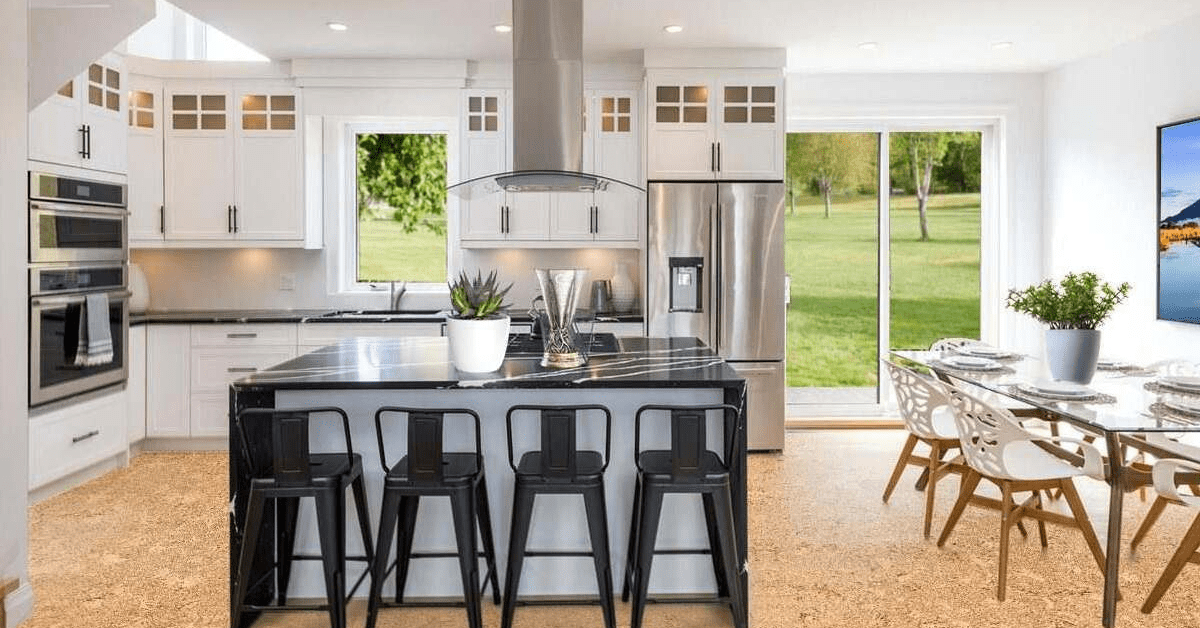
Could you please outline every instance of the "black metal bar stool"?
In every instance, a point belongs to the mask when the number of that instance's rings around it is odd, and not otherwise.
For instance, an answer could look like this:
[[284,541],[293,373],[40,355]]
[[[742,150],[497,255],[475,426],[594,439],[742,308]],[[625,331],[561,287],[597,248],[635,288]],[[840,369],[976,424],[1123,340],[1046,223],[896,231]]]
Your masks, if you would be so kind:
[[[710,554],[718,586],[717,598],[672,599],[668,601],[722,601],[730,606],[735,626],[744,628],[749,624],[742,592],[732,504],[729,463],[737,449],[737,438],[727,442],[723,458],[707,448],[707,416],[710,411],[738,414],[738,407],[723,404],[706,406],[645,405],[638,409],[635,418],[634,456],[638,470],[622,599],[627,602],[632,588],[633,596],[631,628],[640,628],[648,598],[648,585],[654,554]],[[702,495],[710,549],[700,549],[656,550],[655,546],[664,495],[670,493],[689,493]],[[671,449],[642,451],[640,439],[643,414],[653,411],[669,412]]]
[[[610,455],[612,414],[606,407],[599,405],[552,406],[536,405],[518,405],[510,408],[506,415],[509,464],[515,474],[515,491],[501,628],[511,628],[515,606],[519,603],[524,605],[561,603],[556,601],[518,601],[517,597],[523,562],[526,557],[593,557],[599,592],[599,600],[582,602],[598,602],[602,608],[606,628],[616,628],[603,475],[608,465]],[[526,551],[535,497],[539,494],[581,494],[584,499],[591,544],[591,552],[553,551]],[[518,464],[513,457],[513,414],[522,411],[538,412],[540,416],[541,449],[523,453]],[[605,414],[605,451],[578,450],[577,419],[580,411],[597,411]]]
[[[433,409],[390,406],[379,408],[375,417],[380,460],[385,472],[381,518],[366,627],[373,628],[380,607],[415,606],[466,606],[470,628],[482,628],[481,595],[490,582],[495,605],[501,602],[496,571],[494,543],[481,446],[480,416],[470,409]],[[459,558],[465,600],[461,603],[404,603],[403,597],[412,558]],[[419,503],[422,496],[446,496],[450,500],[458,552],[413,552],[413,544]],[[473,420],[475,445],[473,452],[445,452],[443,445],[446,415],[470,416]],[[407,453],[394,465],[388,466],[383,433],[384,414],[407,414]],[[385,604],[382,599],[382,584],[393,568],[397,571],[395,604]],[[477,563],[479,556],[485,559],[488,571],[480,588]],[[394,533],[398,533],[396,561],[388,566],[389,552]],[[476,551],[476,521],[482,538],[483,552]]]
[[[344,628],[346,624],[345,604],[371,571],[365,571],[350,591],[346,591],[345,562],[351,560],[370,562],[373,555],[369,518],[363,481],[361,457],[353,452],[348,415],[336,406],[298,409],[246,409],[237,414],[235,422],[244,457],[251,473],[246,517],[242,527],[242,539],[233,604],[232,625],[239,626],[245,612],[294,610],[301,611],[328,610],[333,628]],[[324,605],[287,605],[287,592],[293,560],[320,560],[323,564],[327,601]],[[309,443],[310,422],[313,415],[332,413],[340,416],[346,449],[338,453],[311,453]],[[294,554],[295,529],[300,498],[314,497],[320,545],[320,555]],[[254,582],[250,580],[263,526],[266,500],[276,500],[276,555],[274,564]],[[345,490],[352,490],[366,556],[346,557],[345,534]],[[254,460],[244,424],[249,420],[270,420],[271,461]],[[245,602],[248,593],[264,582],[272,573],[276,574],[277,605],[250,605]]]

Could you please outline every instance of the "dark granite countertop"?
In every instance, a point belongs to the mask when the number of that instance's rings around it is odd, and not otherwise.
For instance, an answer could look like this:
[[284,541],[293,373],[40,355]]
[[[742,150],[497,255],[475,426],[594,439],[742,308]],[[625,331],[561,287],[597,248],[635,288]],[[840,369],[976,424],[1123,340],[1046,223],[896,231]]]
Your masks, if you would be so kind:
[[[434,312],[403,312],[385,315],[377,311],[363,310],[298,309],[294,310],[154,310],[130,314],[131,325],[148,324],[211,324],[234,323],[439,323],[444,321],[444,316]],[[603,315],[599,320],[617,322],[642,323],[642,314]],[[519,312],[513,311],[510,315],[514,323],[530,323],[532,319],[523,311]]]
[[653,338],[633,337],[619,339],[620,353],[594,355],[586,366],[569,369],[550,369],[540,366],[540,355],[509,355],[498,372],[483,374],[460,374],[450,363],[448,340],[444,338],[350,339],[291,360],[235,382],[232,387],[239,390],[312,389],[406,389],[531,388],[602,388],[723,387],[743,381],[729,365],[696,338]]

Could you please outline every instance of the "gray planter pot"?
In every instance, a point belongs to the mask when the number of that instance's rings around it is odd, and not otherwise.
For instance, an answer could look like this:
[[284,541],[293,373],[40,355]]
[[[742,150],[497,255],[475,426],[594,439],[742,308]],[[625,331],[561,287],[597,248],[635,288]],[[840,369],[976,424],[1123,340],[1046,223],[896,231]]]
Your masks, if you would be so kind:
[[1086,385],[1090,383],[1095,373],[1100,349],[1100,331],[1093,329],[1051,329],[1046,331],[1046,351],[1051,374],[1054,379],[1068,381]]

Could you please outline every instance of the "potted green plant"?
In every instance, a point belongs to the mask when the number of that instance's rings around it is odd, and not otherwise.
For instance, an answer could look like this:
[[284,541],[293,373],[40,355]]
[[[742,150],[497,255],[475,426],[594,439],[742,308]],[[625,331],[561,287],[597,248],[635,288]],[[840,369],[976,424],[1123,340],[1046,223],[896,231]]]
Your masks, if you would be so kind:
[[499,287],[496,271],[492,271],[485,280],[479,271],[473,280],[463,271],[456,280],[448,283],[453,313],[447,318],[447,333],[452,361],[456,369],[465,372],[490,372],[499,369],[504,360],[508,339],[510,320],[504,298],[511,288],[511,284],[504,288]]
[[1068,274],[1056,284],[1050,280],[1019,290],[1010,290],[1006,305],[1015,311],[1027,314],[1047,325],[1046,338],[1046,350],[1051,374],[1055,379],[1088,384],[1094,376],[1100,348],[1100,332],[1097,328],[1109,315],[1114,308],[1126,298],[1131,288],[1127,282],[1115,287],[1103,281],[1093,272]]

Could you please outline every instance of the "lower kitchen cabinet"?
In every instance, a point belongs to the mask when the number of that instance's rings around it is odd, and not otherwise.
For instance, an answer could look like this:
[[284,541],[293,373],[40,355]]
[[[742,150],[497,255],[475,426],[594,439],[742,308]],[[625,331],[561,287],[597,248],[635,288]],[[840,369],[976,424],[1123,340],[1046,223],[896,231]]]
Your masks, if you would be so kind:
[[191,335],[189,325],[149,325],[147,337],[146,426],[147,436],[152,438],[175,437],[188,437],[190,433],[190,407],[189,400]]
[[416,336],[437,337],[442,335],[442,323],[413,323],[400,324],[384,323],[316,323],[299,325],[297,334],[298,354],[302,355],[349,338],[362,337],[380,337],[391,338]]
[[127,400],[124,390],[118,390],[80,403],[32,417],[29,423],[29,489],[36,489],[103,460],[126,452],[128,447]]
[[147,434],[146,412],[147,364],[147,326],[140,325],[130,328],[128,350],[128,378],[125,392],[127,399],[128,410],[127,423],[128,428],[127,441],[133,443],[143,440]]

